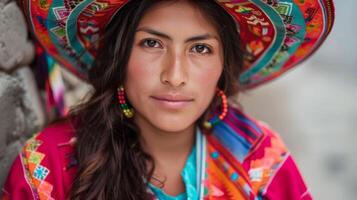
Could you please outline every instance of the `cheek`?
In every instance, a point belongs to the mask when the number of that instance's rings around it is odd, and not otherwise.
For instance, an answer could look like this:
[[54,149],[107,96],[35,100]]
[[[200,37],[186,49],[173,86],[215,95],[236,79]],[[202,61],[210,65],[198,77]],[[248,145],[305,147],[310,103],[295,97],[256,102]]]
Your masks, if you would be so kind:
[[131,54],[131,56],[129,60],[128,65],[126,79],[126,83],[128,83],[137,82],[134,80],[140,80],[141,78],[145,78],[145,74],[149,72],[150,72],[145,65],[146,62],[142,59],[138,59],[140,58],[140,55],[138,55],[138,52],[134,50]]
[[195,72],[195,76],[192,76],[193,82],[194,80],[195,91],[197,91],[197,104],[198,108],[200,111],[198,112],[204,112],[207,108],[215,95],[217,85],[223,69],[223,65],[221,61],[218,59],[210,59],[212,60],[207,60],[207,62],[200,62],[199,66]]
[[200,62],[196,62],[195,65],[200,67],[198,67],[194,68],[196,69],[194,73],[195,74],[194,81],[196,86],[201,88],[200,91],[202,92],[215,90],[216,87],[223,70],[223,64],[219,58],[214,58],[212,59],[208,59]]
[[157,77],[157,70],[154,70],[158,67],[155,67],[156,63],[152,62],[150,57],[144,56],[146,55],[142,53],[134,48],[128,63],[128,65],[125,83],[125,87],[126,87],[128,92],[139,91],[143,93],[145,93],[149,90],[150,86],[151,85],[155,82],[154,78]]
[[216,86],[218,81],[221,74],[221,70],[212,70],[210,71],[202,72],[200,76],[198,77],[198,81],[205,84],[200,85],[203,87],[209,87]]

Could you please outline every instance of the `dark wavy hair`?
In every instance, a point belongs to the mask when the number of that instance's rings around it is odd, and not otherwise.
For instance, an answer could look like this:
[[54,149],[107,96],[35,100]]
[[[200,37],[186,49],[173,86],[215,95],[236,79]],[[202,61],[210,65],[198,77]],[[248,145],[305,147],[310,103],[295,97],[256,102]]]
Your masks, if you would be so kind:
[[[72,109],[68,118],[74,120],[77,138],[76,149],[76,156],[78,163],[78,169],[68,198],[73,200],[112,199],[129,200],[150,198],[145,180],[152,180],[154,167],[153,158],[143,150],[139,142],[139,129],[133,121],[124,117],[117,102],[117,87],[124,83],[127,66],[134,40],[135,32],[141,18],[149,8],[160,1],[156,0],[131,0],[115,14],[106,29],[100,45],[95,63],[89,72],[89,82],[94,88],[91,93],[89,99]],[[242,59],[243,55],[237,25],[232,17],[214,0],[195,0],[190,2],[199,9],[218,31],[222,43],[224,56],[224,65],[223,72],[217,85],[229,96],[236,94],[239,90],[238,79],[242,69]],[[202,122],[204,114],[197,120]],[[212,105],[218,100],[214,99]]]

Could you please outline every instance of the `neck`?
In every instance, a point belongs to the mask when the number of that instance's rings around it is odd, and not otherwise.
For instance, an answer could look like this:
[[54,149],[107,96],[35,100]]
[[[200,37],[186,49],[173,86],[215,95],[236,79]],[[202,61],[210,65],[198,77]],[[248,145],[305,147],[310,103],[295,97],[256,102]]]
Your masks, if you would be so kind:
[[185,159],[191,151],[195,141],[195,123],[181,131],[174,132],[170,132],[163,130],[159,129],[155,127],[149,123],[139,118],[135,120],[141,130],[140,137],[140,141],[144,151],[150,154],[154,158],[155,162],[161,163],[161,161],[168,162],[171,160],[176,160],[181,158]]
[[154,167],[153,176],[150,181],[153,184],[157,187],[161,187],[167,194],[175,196],[185,191],[183,180],[180,174],[195,142],[195,124],[192,125],[182,130],[173,132],[160,129],[153,125],[148,121],[137,115],[134,119],[140,130],[140,142],[144,151],[153,157]]

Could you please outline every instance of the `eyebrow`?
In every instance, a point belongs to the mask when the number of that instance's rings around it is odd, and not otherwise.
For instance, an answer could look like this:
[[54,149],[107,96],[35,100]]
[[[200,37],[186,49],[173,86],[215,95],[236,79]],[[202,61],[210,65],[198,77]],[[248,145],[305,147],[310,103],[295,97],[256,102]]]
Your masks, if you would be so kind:
[[[173,39],[168,35],[164,33],[148,28],[144,27],[136,30],[136,32],[143,31],[148,33],[154,35],[171,40],[172,41]],[[217,37],[207,33],[208,34],[204,34],[195,36],[189,38],[184,41],[186,43],[194,41],[210,39],[214,39],[218,40],[218,38]]]

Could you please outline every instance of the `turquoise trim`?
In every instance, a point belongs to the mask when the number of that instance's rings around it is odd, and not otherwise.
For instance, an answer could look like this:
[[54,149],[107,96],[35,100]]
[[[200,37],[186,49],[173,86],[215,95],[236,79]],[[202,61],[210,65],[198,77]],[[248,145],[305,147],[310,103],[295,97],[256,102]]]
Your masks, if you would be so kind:
[[301,29],[298,33],[294,35],[294,39],[295,38],[301,40],[292,46],[290,46],[287,52],[288,52],[289,56],[273,67],[274,71],[276,71],[280,70],[281,66],[293,55],[300,46],[304,40],[306,33],[306,25],[303,14],[300,10],[298,6],[295,4],[293,0],[287,0],[285,1],[281,1],[278,3],[286,3],[284,2],[292,3],[293,5],[291,16],[293,16],[291,24],[293,25],[297,25],[301,27]]
[[270,62],[280,49],[283,44],[285,37],[285,27],[281,17],[280,16],[276,11],[265,3],[260,0],[251,0],[251,2],[255,4],[262,9],[271,20],[272,21],[275,28],[276,34],[276,36],[273,43],[266,51],[261,57],[261,58],[254,63],[253,63],[251,68],[243,73],[240,77],[240,81],[243,85],[249,80],[251,76],[258,72],[266,66]]
[[[73,9],[67,19],[66,31],[65,29],[68,45],[72,47],[74,51],[78,54],[82,53],[80,58],[82,62],[89,66],[93,63],[94,59],[92,55],[86,50],[80,42],[79,38],[77,38],[77,18],[87,6],[93,2],[93,0],[85,0]],[[80,72],[87,72],[83,69],[77,68],[77,62],[74,58],[69,56],[67,52],[63,50],[59,43],[57,36],[51,32],[51,29],[58,27],[56,17],[53,11],[53,8],[60,7],[64,7],[63,1],[53,1],[50,8],[50,12],[48,14],[48,20],[46,20],[46,24],[51,40],[56,48],[60,53],[64,57]]]
[[84,0],[84,1],[74,8],[68,17],[67,22],[66,31],[68,39],[68,42],[73,48],[77,53],[83,53],[81,57],[81,61],[85,63],[89,66],[93,63],[94,59],[92,55],[83,46],[80,42],[79,38],[77,38],[77,19],[82,12],[87,6],[93,2],[95,1],[91,0]]
[[290,24],[300,26],[301,30],[296,34],[293,37],[300,40],[291,46],[290,46],[288,50],[284,52],[283,51],[279,51],[275,58],[280,60],[272,67],[272,71],[275,72],[280,70],[283,65],[296,51],[300,46],[304,40],[306,33],[306,25],[303,14],[301,12],[299,8],[293,1],[294,0],[286,0],[284,1],[279,1],[279,4],[291,4],[292,6],[292,10],[290,10],[290,16],[293,16],[292,20]]

